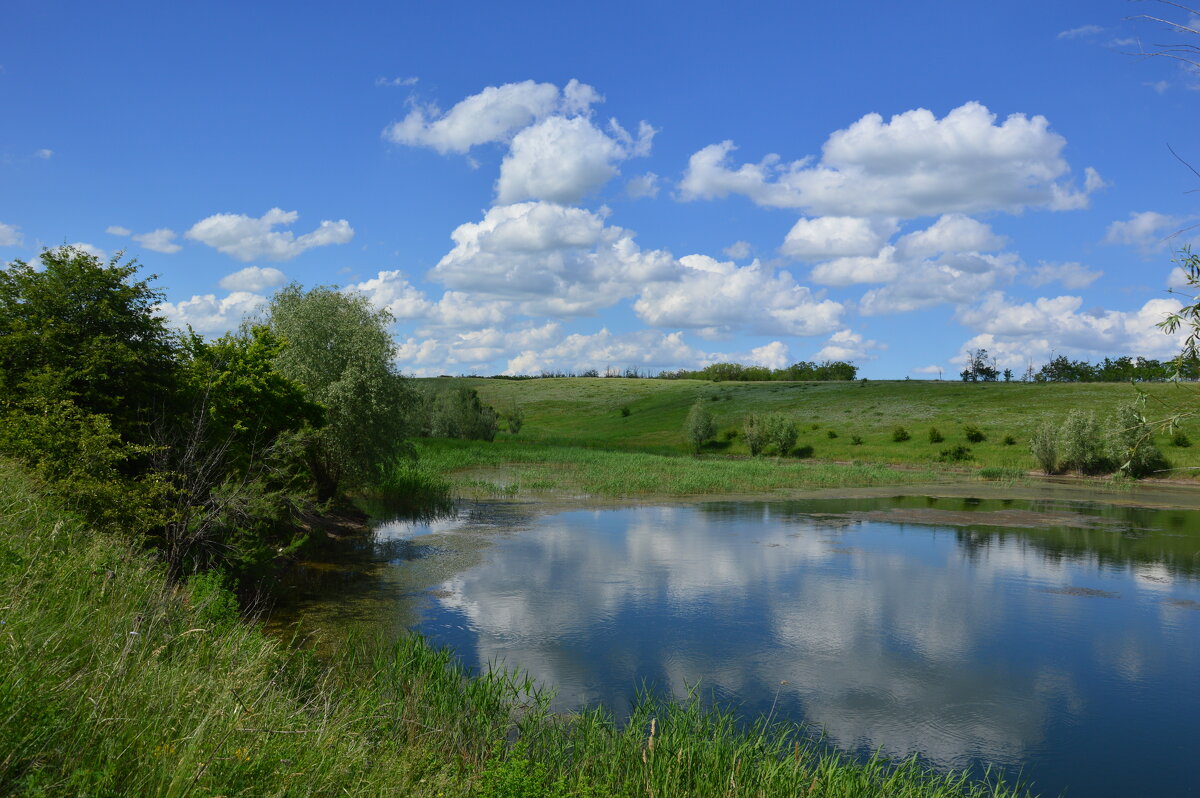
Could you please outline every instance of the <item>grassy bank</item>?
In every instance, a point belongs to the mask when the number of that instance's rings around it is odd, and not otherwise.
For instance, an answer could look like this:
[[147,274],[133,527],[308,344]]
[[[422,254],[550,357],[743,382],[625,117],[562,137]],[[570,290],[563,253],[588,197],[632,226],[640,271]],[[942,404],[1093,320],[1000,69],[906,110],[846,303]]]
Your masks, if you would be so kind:
[[451,656],[412,636],[392,645],[352,644],[325,662],[290,648],[238,619],[228,593],[211,577],[184,587],[168,584],[160,567],[125,542],[95,534],[47,500],[23,472],[0,460],[0,793],[15,795],[209,795],[628,796],[642,795],[1009,796],[1018,791],[928,773],[915,764],[852,763],[806,746],[797,729],[764,721],[748,727],[729,714],[704,709],[699,703],[663,704],[647,697],[621,729],[599,711],[564,717],[547,714],[544,699],[530,682],[502,673],[470,677],[453,664]]
[[[1132,385],[1112,383],[975,383],[923,381],[815,382],[708,382],[693,380],[568,378],[515,381],[483,379],[467,379],[483,400],[501,410],[518,404],[526,416],[518,440],[537,443],[675,454],[686,452],[682,429],[688,410],[696,400],[704,401],[718,423],[718,440],[706,448],[708,454],[748,455],[739,433],[744,419],[749,413],[780,413],[795,421],[801,433],[795,448],[814,460],[919,465],[936,468],[943,450],[961,445],[970,448],[969,466],[1026,470],[1037,468],[1028,446],[1031,433],[1046,418],[1060,421],[1073,409],[1092,410],[1102,417],[1137,397]],[[1154,384],[1143,387],[1149,393],[1148,418],[1163,417],[1173,410],[1200,407],[1200,393],[1195,385]],[[1155,441],[1175,468],[1200,468],[1200,419],[1190,419],[1181,429],[1197,446],[1174,446],[1169,435],[1157,435]],[[987,437],[979,443],[967,440],[965,426],[976,425]],[[893,441],[894,430],[901,425],[912,435],[908,441]],[[929,429],[936,428],[944,440],[930,442]],[[1189,478],[1196,472],[1175,470],[1169,476]]]
[[421,467],[445,476],[458,496],[520,496],[545,492],[614,497],[758,494],[794,490],[922,483],[955,477],[926,468],[896,468],[874,463],[843,465],[772,458],[695,458],[688,456],[528,442],[502,437],[491,443],[453,440],[424,440],[417,443]]

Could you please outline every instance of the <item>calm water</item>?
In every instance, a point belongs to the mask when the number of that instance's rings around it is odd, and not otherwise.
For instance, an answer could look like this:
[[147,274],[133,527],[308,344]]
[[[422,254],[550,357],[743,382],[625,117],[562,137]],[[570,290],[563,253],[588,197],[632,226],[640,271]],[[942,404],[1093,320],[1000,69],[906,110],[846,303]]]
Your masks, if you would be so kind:
[[853,754],[919,755],[938,768],[978,767],[987,762],[1024,773],[1045,796],[1200,795],[1195,758],[1200,742],[1200,513],[1074,503],[903,497],[886,499],[736,502],[546,512],[521,504],[467,504],[449,521],[382,523],[372,545],[357,549],[335,567],[309,570],[291,610],[311,623],[342,627],[348,620],[388,628],[416,627],[438,643],[449,644],[469,665],[517,667],[556,687],[559,709],[604,703],[620,714],[641,683],[682,697],[692,684],[749,714],[768,712],[823,727],[829,741]]

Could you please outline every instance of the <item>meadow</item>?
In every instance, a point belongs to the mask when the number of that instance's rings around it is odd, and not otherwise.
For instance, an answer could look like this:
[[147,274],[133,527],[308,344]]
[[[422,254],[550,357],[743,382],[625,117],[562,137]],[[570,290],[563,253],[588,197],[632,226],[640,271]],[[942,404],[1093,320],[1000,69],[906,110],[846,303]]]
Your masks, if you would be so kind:
[[[430,465],[442,470],[485,469],[509,464],[520,470],[515,480],[525,485],[566,487],[569,473],[580,477],[579,489],[609,495],[633,495],[657,491],[665,494],[770,491],[783,487],[828,487],[974,475],[1011,478],[1038,472],[1029,447],[1030,434],[1046,419],[1059,424],[1072,410],[1094,411],[1101,419],[1140,395],[1132,385],[1120,383],[971,383],[940,381],[764,382],[719,382],[623,378],[553,378],[522,380],[467,378],[462,380],[502,414],[507,408],[520,407],[525,422],[517,435],[501,432],[493,443],[429,441],[421,445]],[[764,456],[751,459],[740,429],[750,413],[781,413],[796,424],[800,435],[788,457]],[[1145,393],[1145,416],[1152,421],[1200,407],[1200,394],[1194,384],[1159,383],[1139,386]],[[1164,426],[1152,437],[1172,468],[1153,477],[1190,480],[1200,466],[1200,447],[1174,445],[1175,435]],[[719,432],[697,458],[691,458],[682,431],[688,411],[699,400],[713,413]],[[1184,418],[1179,428],[1186,439],[1200,441],[1200,419]],[[670,462],[613,457],[612,452],[670,457]],[[968,441],[968,426],[978,427],[985,440]],[[960,446],[969,450],[961,458],[946,457],[945,451]],[[910,438],[898,442],[896,428],[903,428]],[[941,440],[931,441],[930,429],[936,429]],[[839,475],[834,465],[850,466]]]

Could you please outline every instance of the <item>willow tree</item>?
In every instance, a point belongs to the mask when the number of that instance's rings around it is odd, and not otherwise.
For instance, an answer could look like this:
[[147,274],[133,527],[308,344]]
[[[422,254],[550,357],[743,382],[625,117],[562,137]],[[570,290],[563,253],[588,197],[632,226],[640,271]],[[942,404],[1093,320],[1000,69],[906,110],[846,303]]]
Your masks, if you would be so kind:
[[327,500],[342,490],[365,486],[379,467],[407,448],[408,417],[414,403],[414,393],[394,365],[395,344],[388,330],[393,320],[388,312],[374,308],[364,296],[342,292],[326,285],[306,290],[293,283],[279,291],[267,306],[264,320],[287,344],[275,360],[279,371],[305,388],[309,399],[325,407],[325,427],[313,431],[307,455],[320,500]]

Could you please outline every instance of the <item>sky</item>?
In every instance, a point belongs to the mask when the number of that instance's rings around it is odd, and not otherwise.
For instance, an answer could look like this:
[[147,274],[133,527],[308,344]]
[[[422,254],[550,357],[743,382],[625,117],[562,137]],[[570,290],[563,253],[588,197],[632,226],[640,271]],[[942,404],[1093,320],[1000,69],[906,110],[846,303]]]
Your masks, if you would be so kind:
[[801,360],[849,360],[868,378],[917,379],[956,375],[968,351],[984,348],[1017,374],[1058,354],[1090,360],[1122,355],[1169,358],[1180,346],[1155,325],[1186,298],[1172,258],[1197,235],[1200,155],[1200,74],[1180,62],[1137,54],[1200,36],[1139,15],[1200,28],[1188,12],[1153,0],[914,0],[904,3],[468,3],[98,3],[10,0],[0,10],[0,263],[34,259],[46,247],[75,244],[105,257],[135,258],[165,296],[161,311],[172,325],[214,336],[233,330],[287,282],[357,291],[393,315],[399,369],[414,376],[629,369],[650,373],[731,360],[779,368]]

